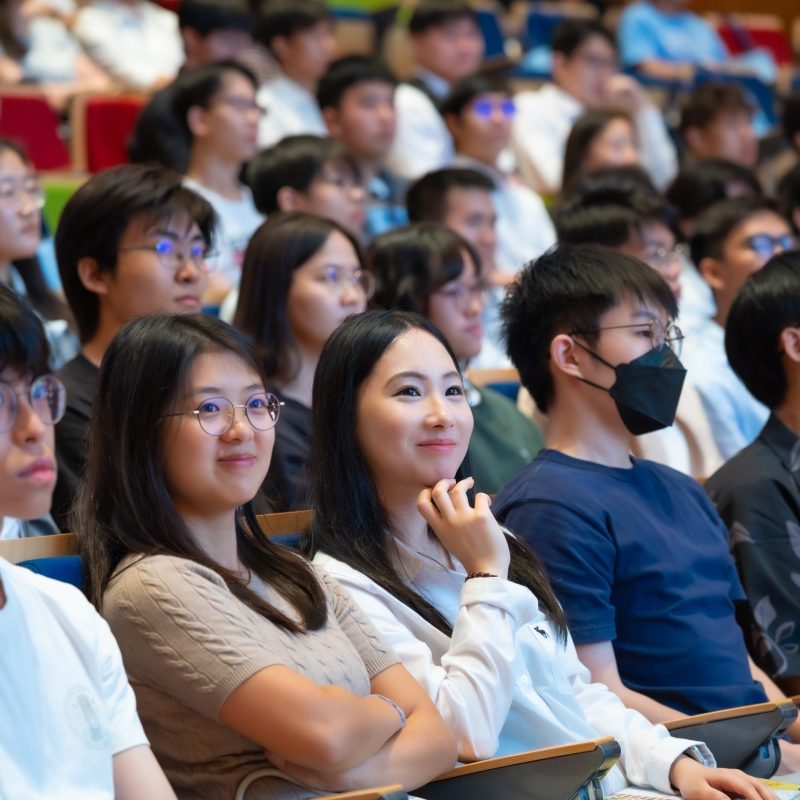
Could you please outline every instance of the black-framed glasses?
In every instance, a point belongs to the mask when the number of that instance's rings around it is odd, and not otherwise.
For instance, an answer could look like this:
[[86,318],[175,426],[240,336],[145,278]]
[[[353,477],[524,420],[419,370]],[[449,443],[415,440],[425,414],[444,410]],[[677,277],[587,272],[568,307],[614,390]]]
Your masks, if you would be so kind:
[[779,236],[774,236],[764,233],[748,237],[746,241],[748,247],[760,257],[766,259],[770,259],[779,250],[784,251],[793,249],[797,246],[795,236],[790,233],[783,234]]
[[64,414],[66,403],[66,389],[60,380],[54,376],[49,374],[40,376],[32,382],[27,392],[21,393],[16,392],[13,386],[4,381],[0,381],[0,432],[4,433],[12,430],[17,419],[19,407],[18,398],[26,397],[30,406],[44,424],[53,425],[60,421]]
[[149,244],[135,245],[119,248],[119,252],[135,251],[152,252],[156,254],[161,265],[172,271],[177,272],[188,262],[201,272],[213,272],[216,267],[216,263],[207,261],[217,254],[203,241],[194,240],[182,243],[168,236],[163,236]]
[[608,330],[633,329],[640,329],[644,332],[646,331],[651,343],[652,348],[659,350],[666,346],[672,350],[676,357],[680,357],[683,345],[684,335],[678,326],[671,322],[664,324],[659,318],[654,318],[646,322],[601,327],[595,329],[570,332],[570,335],[596,333]]
[[222,436],[234,425],[236,409],[242,408],[248,421],[254,430],[265,431],[274,427],[278,420],[283,403],[271,392],[259,392],[250,396],[245,403],[235,404],[226,397],[213,397],[203,400],[195,410],[172,412],[162,415],[162,419],[169,416],[194,415],[203,431],[211,436]]
[[488,284],[480,283],[471,286],[459,285],[441,289],[436,292],[441,296],[446,298],[455,305],[458,310],[462,312],[466,312],[476,299],[480,301],[481,305],[485,306],[488,300],[489,292]]

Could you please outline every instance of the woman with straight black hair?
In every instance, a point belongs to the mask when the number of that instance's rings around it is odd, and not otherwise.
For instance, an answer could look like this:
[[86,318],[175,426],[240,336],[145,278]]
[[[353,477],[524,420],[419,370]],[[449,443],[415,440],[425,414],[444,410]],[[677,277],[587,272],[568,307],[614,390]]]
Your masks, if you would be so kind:
[[119,642],[147,734],[179,797],[233,797],[238,791],[251,800],[312,797],[313,789],[336,790],[395,782],[413,788],[447,769],[454,761],[453,740],[427,698],[338,585],[291,550],[269,542],[261,532],[249,504],[267,472],[280,405],[276,397],[265,391],[263,375],[243,336],[223,322],[202,315],[146,317],[128,325],[114,340],[103,359],[91,428],[87,476],[75,520],[85,565],[87,594],[106,618]]
[[358,243],[349,231],[330,219],[298,212],[274,215],[254,234],[245,254],[240,295],[233,324],[250,337],[271,388],[285,405],[282,426],[278,428],[271,470],[263,493],[275,511],[308,507],[308,483],[305,469],[310,450],[311,420],[311,393],[314,373],[321,350],[331,333],[347,316],[363,312],[373,289],[372,275],[365,271]]
[[494,520],[487,494],[471,496],[472,482],[463,464],[473,424],[456,357],[441,332],[419,315],[396,311],[371,311],[346,321],[327,341],[315,377],[312,475],[315,515],[305,544],[315,560],[346,587],[430,696],[456,736],[461,760],[471,760],[608,735],[620,741],[623,759],[604,781],[605,791],[619,788],[625,781],[671,793],[671,782],[693,800],[715,796],[708,782],[747,784],[748,798],[770,797],[753,789],[747,779],[708,769],[683,756],[687,750],[700,760],[711,756],[703,744],[671,737],[664,727],[649,722],[601,684],[591,684],[589,672],[579,661],[562,612],[534,553]]

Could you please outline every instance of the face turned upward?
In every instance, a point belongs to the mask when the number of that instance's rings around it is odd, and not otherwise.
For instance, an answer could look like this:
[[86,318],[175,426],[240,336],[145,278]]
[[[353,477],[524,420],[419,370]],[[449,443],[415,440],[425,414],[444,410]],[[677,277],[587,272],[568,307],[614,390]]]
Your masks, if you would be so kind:
[[428,332],[412,328],[397,338],[376,363],[372,371],[359,388],[356,415],[356,434],[358,443],[374,477],[379,494],[385,498],[401,496],[415,500],[421,490],[432,486],[440,479],[453,477],[466,454],[473,426],[472,414],[465,397],[462,381],[456,366],[444,347]]
[[478,188],[466,188],[454,187],[448,191],[446,199],[446,211],[443,224],[455,231],[471,244],[479,254],[483,268],[489,272],[495,265],[495,253],[497,244],[496,227],[497,217],[491,192]]

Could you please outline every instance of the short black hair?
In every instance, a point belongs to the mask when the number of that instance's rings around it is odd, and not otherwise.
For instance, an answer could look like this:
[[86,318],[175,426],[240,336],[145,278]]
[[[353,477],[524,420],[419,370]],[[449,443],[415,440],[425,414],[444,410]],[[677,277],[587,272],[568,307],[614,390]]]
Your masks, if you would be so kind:
[[365,55],[356,54],[342,57],[332,62],[324,76],[318,82],[316,95],[317,101],[321,109],[339,107],[345,93],[351,88],[359,84],[367,82],[380,82],[396,87],[398,83],[397,79],[388,67],[381,60]]
[[11,289],[0,284],[0,372],[10,369],[21,377],[36,378],[48,371],[49,350],[47,340],[42,323],[33,309]]
[[422,0],[413,9],[409,22],[409,31],[412,35],[421,33],[429,29],[443,25],[453,20],[464,19],[477,20],[476,14],[471,5],[463,0]]
[[710,158],[697,161],[682,168],[666,192],[666,198],[677,210],[682,219],[693,219],[705,209],[717,202],[730,197],[730,187],[737,183],[747,187],[752,195],[762,195],[762,188],[756,175],[751,169],[739,163],[719,158]]
[[725,346],[730,365],[752,395],[772,410],[784,401],[788,385],[780,353],[779,337],[784,328],[800,325],[800,250],[778,254],[770,259],[763,268],[749,276],[732,303],[726,323]]
[[98,296],[83,285],[78,273],[78,264],[82,258],[93,258],[102,270],[115,271],[120,239],[134,219],[141,216],[152,220],[167,219],[177,214],[185,214],[197,224],[207,245],[212,247],[218,222],[214,210],[206,200],[183,185],[183,176],[173,171],[156,165],[120,165],[94,175],[74,193],[63,209],[55,235],[55,251],[64,292],[78,327],[81,341],[85,342],[96,333],[100,307]]
[[725,241],[734,229],[754,215],[764,212],[778,213],[775,204],[768,198],[761,196],[728,199],[718,202],[706,210],[698,217],[694,231],[690,239],[691,260],[699,267],[702,260],[707,257],[718,258],[722,257]]
[[599,21],[591,19],[572,18],[566,19],[557,26],[553,33],[551,44],[551,51],[560,53],[567,57],[571,57],[574,52],[589,39],[596,36],[601,37],[616,50],[617,44],[613,33]]
[[269,0],[262,4],[256,17],[254,29],[255,38],[266,47],[271,50],[272,41],[278,36],[289,37],[295,34],[309,29],[324,21],[330,21],[332,17],[330,9],[322,0]]
[[192,28],[205,37],[218,30],[236,30],[252,33],[253,27],[253,20],[247,3],[242,0],[182,0],[178,12],[178,20],[180,28]]
[[650,190],[647,185],[631,177],[628,171],[622,171],[617,168],[608,168],[586,176],[574,185],[571,191],[562,197],[554,213],[554,220],[559,242],[566,244],[597,244],[615,248],[622,246],[631,239],[632,235],[649,222],[658,222],[669,228],[673,233],[677,233],[677,213],[655,190]]
[[478,96],[489,93],[496,93],[511,94],[511,89],[505,78],[497,74],[485,73],[474,73],[458,80],[453,84],[449,92],[438,107],[443,116],[451,115],[460,116],[469,104]]
[[221,89],[226,74],[235,73],[246,79],[256,91],[259,85],[258,80],[251,70],[236,60],[222,60],[182,71],[173,82],[171,89],[172,111],[188,143],[191,143],[192,137],[187,118],[189,109],[195,106],[208,108],[212,99]]
[[795,140],[800,130],[800,90],[794,92],[785,99],[783,106],[782,120],[783,134],[796,150],[798,146]]
[[[541,410],[546,413],[554,400],[554,384],[549,353],[551,342],[556,335],[578,331],[592,331],[598,327],[601,316],[628,297],[646,300],[661,308],[673,319],[677,316],[676,300],[667,284],[658,272],[636,258],[600,246],[588,245],[559,245],[528,264],[508,292],[502,306],[503,331],[508,355],[520,374],[521,381]],[[596,334],[586,333],[587,341],[596,340]]]
[[779,183],[777,192],[778,196],[778,200],[781,211],[795,231],[795,233],[800,233],[794,219],[794,211],[800,207],[800,163],[793,168],[783,177]]
[[271,214],[278,210],[278,191],[286,185],[300,192],[306,192],[315,178],[319,176],[325,166],[331,163],[339,164],[359,182],[361,178],[360,171],[355,161],[346,152],[340,143],[333,139],[306,134],[284,137],[271,147],[260,152],[249,164],[246,171],[246,179],[252,191],[256,208],[263,214]]
[[743,112],[752,114],[753,110],[743,90],[737,83],[708,81],[693,90],[681,110],[679,129],[683,136],[688,129],[703,129],[710,125],[722,114],[727,114]]
[[447,167],[427,173],[414,182],[407,190],[405,203],[410,222],[443,222],[447,214],[448,193],[453,189],[478,190],[492,193],[496,187],[491,178],[484,173],[468,167]]

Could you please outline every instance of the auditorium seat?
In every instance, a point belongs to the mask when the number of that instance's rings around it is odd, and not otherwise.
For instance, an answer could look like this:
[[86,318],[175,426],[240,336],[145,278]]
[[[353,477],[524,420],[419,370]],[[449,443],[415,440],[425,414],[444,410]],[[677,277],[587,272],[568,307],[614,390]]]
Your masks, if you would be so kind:
[[5,89],[0,92],[0,135],[23,143],[34,166],[39,171],[63,170],[71,167],[71,157],[69,147],[61,134],[62,124],[58,116],[51,108],[40,92]]

